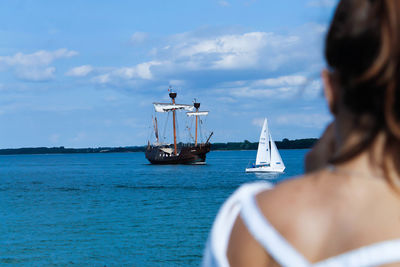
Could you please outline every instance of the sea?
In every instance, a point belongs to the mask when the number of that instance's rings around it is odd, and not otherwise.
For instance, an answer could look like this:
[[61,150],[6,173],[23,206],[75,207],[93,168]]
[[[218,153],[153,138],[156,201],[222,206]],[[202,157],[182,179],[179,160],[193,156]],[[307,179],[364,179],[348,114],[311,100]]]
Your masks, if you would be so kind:
[[245,169],[256,158],[256,151],[211,151],[207,156],[207,165],[177,165],[161,166],[148,164],[143,153],[23,155],[0,156],[0,265],[15,266],[199,266],[207,237],[216,214],[221,205],[230,194],[242,184],[262,180],[277,183],[287,179],[294,179],[303,173],[303,161],[307,150],[279,150],[286,166],[285,173],[279,175],[257,174],[245,173]]

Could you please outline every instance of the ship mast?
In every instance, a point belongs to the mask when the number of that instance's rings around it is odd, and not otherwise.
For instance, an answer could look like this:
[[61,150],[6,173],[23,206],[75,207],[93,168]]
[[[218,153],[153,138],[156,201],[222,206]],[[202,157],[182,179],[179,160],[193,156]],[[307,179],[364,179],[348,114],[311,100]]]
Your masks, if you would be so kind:
[[193,112],[187,112],[187,116],[195,116],[195,145],[196,147],[198,143],[197,141],[198,137],[199,119],[198,117],[201,116],[207,116],[209,112],[207,111],[199,111],[200,105],[201,104],[197,102],[195,98],[194,101],[193,106],[196,110]]
[[[177,149],[177,145],[176,120],[176,111],[179,110],[193,111],[194,109],[195,108],[191,105],[183,104],[176,104],[175,99],[177,97],[177,93],[172,91],[170,87],[169,92],[169,97],[171,98],[172,102],[173,103],[153,103],[156,112],[160,112],[162,113],[167,112],[171,112],[172,110],[173,116],[173,124],[174,144],[174,153],[175,157],[178,153]],[[157,120],[154,121],[158,131],[157,123]]]
[[[194,116],[196,117],[195,120],[195,146],[197,146],[197,140],[198,124],[198,116]],[[200,103],[197,103],[195,99],[194,106],[196,108],[196,112],[198,112],[199,111]]]
[[[173,126],[174,142],[174,155],[177,155],[177,151],[176,134],[175,117],[175,109],[172,110],[173,114]],[[178,94],[174,92],[170,92],[169,95],[172,100],[172,104],[175,105],[175,99],[177,95]]]

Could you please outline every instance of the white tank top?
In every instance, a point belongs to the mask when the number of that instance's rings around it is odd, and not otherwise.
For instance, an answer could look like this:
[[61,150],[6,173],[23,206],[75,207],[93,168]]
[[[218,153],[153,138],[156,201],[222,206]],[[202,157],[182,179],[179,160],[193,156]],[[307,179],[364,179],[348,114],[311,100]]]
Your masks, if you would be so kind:
[[282,266],[295,267],[311,266],[320,267],[355,267],[378,266],[393,263],[400,262],[400,239],[382,242],[359,248],[322,261],[317,263],[311,263],[292,246],[268,221],[259,209],[255,197],[260,192],[273,188],[273,185],[265,182],[258,182],[241,186],[223,205],[218,213],[209,236],[204,253],[202,264],[203,267],[212,266],[217,266],[226,267],[230,265],[226,256],[230,235],[235,221],[239,213],[250,233],[277,263]]

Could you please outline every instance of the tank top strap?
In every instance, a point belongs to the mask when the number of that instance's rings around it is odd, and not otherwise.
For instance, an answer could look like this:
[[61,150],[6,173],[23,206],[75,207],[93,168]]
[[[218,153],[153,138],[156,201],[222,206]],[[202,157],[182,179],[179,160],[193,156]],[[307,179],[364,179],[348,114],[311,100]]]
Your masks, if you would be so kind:
[[201,266],[206,267],[214,266],[223,267],[229,267],[229,263],[226,255],[230,237],[233,226],[242,208],[243,199],[249,198],[247,197],[256,195],[262,191],[272,189],[274,185],[264,182],[256,182],[254,183],[244,184],[231,195],[225,202],[220,209],[216,217],[209,236],[204,253]]
[[241,217],[250,233],[277,263],[282,266],[297,266],[295,267],[311,266],[311,264],[272,226],[262,213],[258,206],[254,194],[244,199],[242,208],[240,213]]
[[242,218],[247,228],[251,234],[256,240],[268,253],[276,262],[282,266],[297,266],[301,267],[305,266],[326,267],[360,267],[379,266],[392,263],[400,262],[400,239],[386,241],[359,248],[322,261],[314,264],[311,263],[290,244],[273,226],[262,213],[258,206],[254,194],[244,199],[242,204],[242,208],[240,212]]
[[318,267],[335,267],[339,266],[356,267],[379,266],[393,263],[400,262],[400,239],[394,240],[377,243],[347,252],[320,262],[313,265],[313,266]]

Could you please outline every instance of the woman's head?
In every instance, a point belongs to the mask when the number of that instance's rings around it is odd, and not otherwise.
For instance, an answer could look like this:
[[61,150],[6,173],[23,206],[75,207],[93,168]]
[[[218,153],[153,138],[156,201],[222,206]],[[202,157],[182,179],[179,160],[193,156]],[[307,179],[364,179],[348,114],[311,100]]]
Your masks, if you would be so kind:
[[341,0],[337,8],[326,39],[325,56],[332,73],[336,78],[339,89],[340,107],[347,109],[352,115],[354,130],[361,130],[364,134],[359,143],[335,158],[333,161],[342,161],[353,157],[361,152],[373,142],[378,133],[384,131],[387,135],[387,145],[400,145],[400,0]]

